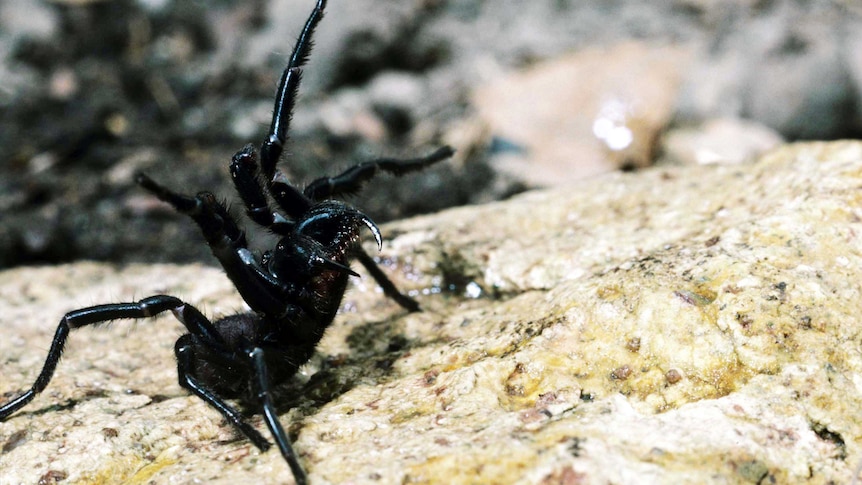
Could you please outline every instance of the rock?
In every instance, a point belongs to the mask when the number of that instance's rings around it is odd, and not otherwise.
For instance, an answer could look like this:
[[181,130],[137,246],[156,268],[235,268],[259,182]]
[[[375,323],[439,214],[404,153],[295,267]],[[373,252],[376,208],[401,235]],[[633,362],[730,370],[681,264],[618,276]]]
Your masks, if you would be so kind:
[[776,39],[767,39],[759,50],[759,59],[753,60],[747,87],[747,97],[744,109],[746,116],[759,121],[791,139],[818,139],[847,136],[855,133],[848,127],[857,122],[857,113],[853,107],[856,102],[856,92],[842,50],[842,43],[833,21],[804,23],[805,28],[797,26]]
[[662,136],[662,146],[664,153],[664,158],[674,163],[693,164],[697,163],[702,164],[718,163],[733,164],[751,161],[765,152],[781,144],[783,140],[778,133],[758,123],[748,120],[732,118],[718,118],[709,120],[699,125],[671,130]]
[[862,18],[857,4],[834,5],[834,9],[818,2],[803,5],[790,2],[775,2],[767,6],[757,2],[714,2],[709,0],[696,7],[707,29],[707,35],[695,41],[696,61],[685,75],[678,105],[677,119],[700,120],[718,117],[743,117],[768,126],[788,140],[857,138],[860,124],[857,104],[859,84],[854,72],[856,37]]
[[652,163],[657,137],[671,119],[682,69],[687,56],[685,50],[668,47],[655,48],[641,43],[625,42],[609,47],[593,47],[507,75],[476,90],[472,99],[480,117],[488,125],[491,135],[521,148],[519,156],[506,161],[506,166],[532,185],[559,185],[622,167],[644,167]]
[[[315,483],[711,483],[720,480],[737,483],[849,483],[862,454],[862,361],[858,315],[862,313],[859,188],[862,184],[862,142],[785,145],[751,164],[675,166],[627,174],[616,173],[562,188],[525,194],[505,202],[457,209],[387,225],[382,261],[398,285],[416,294],[425,312],[406,315],[363,278],[357,280],[310,367],[282,400],[294,408],[280,415]],[[286,483],[290,475],[278,452],[259,453],[202,403],[177,386],[171,347],[181,328],[170,318],[75,331],[50,388],[27,407],[0,425],[0,483],[34,483],[49,473],[77,482],[182,483]],[[67,310],[96,303],[134,299],[156,292],[174,293],[215,316],[236,310],[242,304],[220,271],[199,266],[129,266],[120,270],[88,262],[67,266],[15,269],[1,273],[0,395],[6,400],[31,383],[41,364],[58,319]]]

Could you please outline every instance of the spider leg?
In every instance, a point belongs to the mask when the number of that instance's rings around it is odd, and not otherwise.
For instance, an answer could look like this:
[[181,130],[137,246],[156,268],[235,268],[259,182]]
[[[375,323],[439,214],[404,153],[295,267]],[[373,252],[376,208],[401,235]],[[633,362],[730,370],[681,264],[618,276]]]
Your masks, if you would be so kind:
[[[251,145],[247,145],[239,152],[235,154],[230,165],[230,172],[236,189],[244,203],[248,216],[256,223],[271,230],[276,234],[285,235],[290,232],[294,224],[269,207],[266,194],[258,176],[259,169],[256,153]],[[269,186],[277,203],[294,217],[299,217],[310,207],[312,202],[289,184],[281,173],[277,172],[275,176],[275,181],[270,182]]]
[[317,201],[336,195],[357,193],[363,185],[376,175],[379,170],[399,176],[411,172],[421,170],[433,164],[449,158],[454,154],[454,150],[448,146],[444,146],[424,157],[409,159],[382,158],[361,163],[350,168],[335,177],[321,177],[311,182],[304,190],[304,195],[312,200]]
[[[326,0],[318,0],[317,5],[308,18],[302,32],[297,40],[290,60],[281,77],[277,92],[272,120],[269,132],[261,146],[261,167],[263,175],[269,185],[276,181],[276,165],[281,155],[287,139],[287,133],[301,78],[301,67],[307,60],[311,50],[314,29],[322,18]],[[286,182],[282,174],[278,177],[283,183],[283,187],[271,191],[277,202],[291,216],[300,214],[309,206],[301,204],[305,199],[299,191]],[[291,202],[299,203],[297,207],[292,207]],[[281,197],[277,192],[286,192]]]
[[419,304],[413,299],[406,295],[401,293],[390,279],[384,273],[370,255],[362,248],[358,246],[355,256],[379,285],[380,285],[385,295],[392,299],[402,307],[410,312],[414,312],[421,311]]
[[230,165],[230,173],[236,189],[246,207],[246,212],[250,219],[261,226],[268,227],[275,223],[278,214],[273,212],[270,208],[265,194],[257,176],[258,169],[255,150],[251,145],[247,145],[234,155]]
[[179,385],[186,389],[217,410],[221,415],[244,435],[258,448],[262,451],[268,450],[271,445],[259,432],[246,422],[241,413],[229,405],[219,396],[205,387],[193,377],[194,348],[195,336],[187,334],[180,337],[175,344],[175,353],[177,360]]
[[298,295],[300,291],[274,279],[260,266],[247,248],[247,242],[245,236],[225,207],[217,201],[210,192],[202,192],[194,197],[178,194],[162,186],[143,174],[137,174],[136,180],[141,186],[172,206],[179,212],[190,216],[198,225],[212,251],[239,292],[252,309],[272,315],[279,315],[284,311],[286,298]]
[[[271,193],[280,207],[293,217],[300,217],[311,205],[311,201],[289,183],[284,175],[276,170],[276,165],[283,150],[301,76],[300,66],[305,63],[311,48],[311,37],[315,27],[322,17],[325,1],[321,0],[308,19],[304,29],[298,40],[288,65],[282,74],[277,93],[270,130],[261,147],[261,168]],[[271,229],[278,234],[286,234],[291,226],[288,221],[269,208],[265,193],[258,179],[258,161],[252,146],[247,146],[234,156],[230,168],[231,174],[236,188],[246,206],[249,217],[258,224]]]
[[136,302],[101,305],[71,311],[62,318],[53,338],[44,366],[30,389],[18,397],[0,407],[0,421],[4,420],[10,415],[30,402],[36,395],[44,390],[52,378],[63,352],[70,330],[88,325],[106,322],[117,319],[128,318],[136,319],[151,317],[169,310],[181,315],[185,312],[198,314],[201,318],[189,318],[186,326],[190,332],[212,342],[214,346],[224,345],[224,342],[210,322],[195,309],[174,297],[163,295],[157,295]]
[[247,351],[247,355],[254,369],[254,373],[250,383],[252,389],[262,409],[265,422],[273,436],[280,451],[292,470],[297,485],[307,485],[307,476],[298,460],[297,454],[293,449],[288,437],[281,425],[271,395],[271,387],[263,349],[259,347],[254,347]]

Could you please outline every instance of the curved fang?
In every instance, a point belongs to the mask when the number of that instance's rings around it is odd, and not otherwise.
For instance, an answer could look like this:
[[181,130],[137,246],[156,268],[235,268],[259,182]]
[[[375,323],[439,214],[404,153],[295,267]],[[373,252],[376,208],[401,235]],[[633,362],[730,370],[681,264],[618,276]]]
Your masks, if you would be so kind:
[[382,237],[379,229],[375,223],[367,216],[363,213],[359,212],[360,219],[370,230],[374,236],[378,246],[378,251],[382,250]]

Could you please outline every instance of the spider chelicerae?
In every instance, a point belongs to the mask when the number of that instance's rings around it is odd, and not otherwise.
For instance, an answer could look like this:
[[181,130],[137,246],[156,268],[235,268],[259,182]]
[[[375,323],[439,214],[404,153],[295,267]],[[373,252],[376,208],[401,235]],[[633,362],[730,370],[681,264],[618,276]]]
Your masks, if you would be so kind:
[[[424,157],[404,160],[379,159],[361,163],[334,177],[321,177],[299,191],[275,168],[282,153],[299,84],[302,66],[310,54],[312,33],[323,16],[326,0],[318,0],[298,39],[278,86],[271,127],[258,152],[250,144],[235,154],[230,165],[231,178],[251,220],[280,237],[274,248],[257,256],[248,249],[245,234],[228,210],[209,191],[190,196],[173,192],[140,173],[135,178],[141,186],[195,221],[215,256],[252,311],[228,316],[210,322],[198,309],[173,296],[157,295],[134,302],[99,305],[69,312],[61,319],[42,369],[31,388],[0,407],[0,421],[7,419],[45,389],[54,373],[71,329],[118,319],[148,318],[170,310],[188,331],[175,342],[179,384],[215,408],[259,449],[266,450],[272,445],[225,398],[242,398],[255,403],[298,484],[307,484],[307,477],[280,422],[272,398],[272,387],[289,379],[308,361],[338,310],[350,276],[358,276],[349,266],[351,258],[358,259],[387,295],[410,312],[420,310],[417,302],[400,292],[358,243],[360,228],[368,227],[380,248],[382,235],[373,221],[360,211],[331,197],[355,192],[379,171],[398,175],[419,170],[450,157],[454,150],[445,146]],[[273,211],[271,201],[281,210]]]

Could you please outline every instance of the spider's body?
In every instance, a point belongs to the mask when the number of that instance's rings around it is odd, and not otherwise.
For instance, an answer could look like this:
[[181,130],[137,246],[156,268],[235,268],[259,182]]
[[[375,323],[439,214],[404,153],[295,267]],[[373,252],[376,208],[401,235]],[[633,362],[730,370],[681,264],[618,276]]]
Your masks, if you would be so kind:
[[[45,363],[32,388],[0,407],[0,422],[23,407],[46,388],[54,373],[71,329],[122,318],[147,318],[170,310],[189,331],[177,340],[175,350],[180,385],[210,404],[262,451],[270,448],[270,443],[223,399],[241,396],[258,405],[280,451],[291,468],[297,483],[306,484],[307,478],[278,419],[271,397],[271,387],[289,379],[309,358],[335,316],[350,277],[358,275],[348,267],[352,258],[358,259],[389,296],[409,311],[419,310],[417,302],[400,293],[358,243],[360,228],[368,227],[380,247],[381,237],[377,227],[364,213],[329,197],[355,192],[379,170],[398,175],[423,168],[452,156],[453,151],[446,146],[427,156],[408,160],[380,159],[361,163],[334,177],[321,177],[299,191],[275,168],[283,148],[303,64],[309,55],[312,33],[323,15],[326,0],[318,0],[297,42],[278,89],[271,128],[258,153],[250,144],[237,153],[230,164],[230,173],[250,219],[281,238],[273,249],[257,257],[247,248],[246,235],[228,211],[210,192],[202,192],[193,197],[173,192],[140,173],[135,179],[141,186],[195,221],[215,256],[252,311],[224,317],[212,322],[194,307],[174,297],[160,294],[136,302],[100,305],[70,312],[61,318]],[[278,210],[270,209],[273,201]]]

